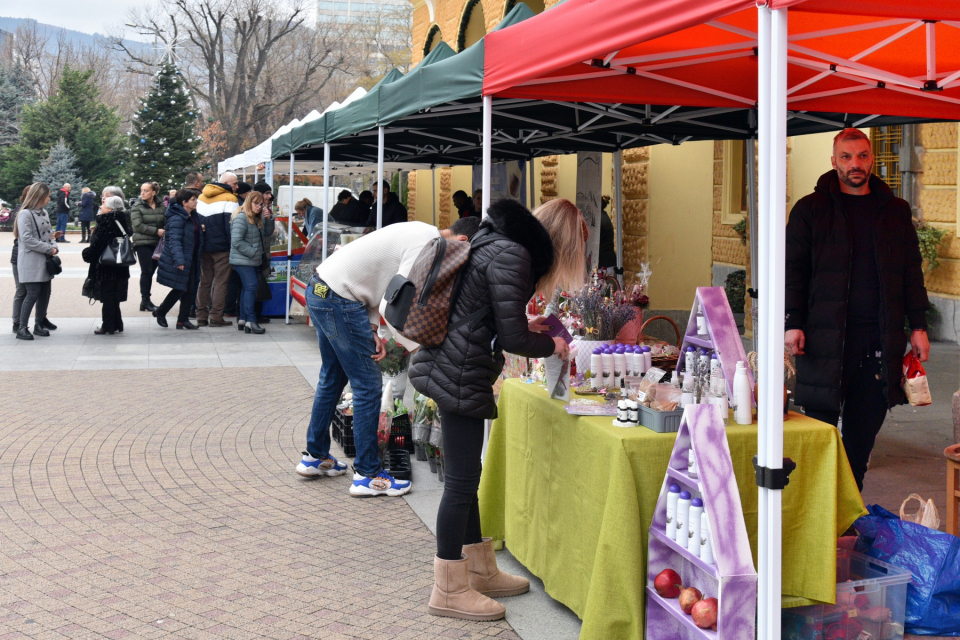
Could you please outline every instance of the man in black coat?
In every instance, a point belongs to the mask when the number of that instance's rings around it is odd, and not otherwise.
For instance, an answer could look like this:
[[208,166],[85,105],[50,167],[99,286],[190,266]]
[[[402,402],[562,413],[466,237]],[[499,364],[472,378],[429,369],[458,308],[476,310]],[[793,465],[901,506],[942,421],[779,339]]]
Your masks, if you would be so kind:
[[474,207],[473,200],[462,190],[457,190],[452,197],[452,201],[459,214],[460,218],[479,215]]
[[62,236],[59,243],[70,242],[66,238],[66,230],[69,217],[70,205],[69,198],[71,190],[71,184],[65,183],[57,194],[56,212],[57,218],[56,231],[62,232]]
[[[408,216],[406,207],[402,204],[396,194],[391,193],[389,184],[385,181],[383,181],[381,190],[384,198],[382,209],[382,219],[381,228],[389,225],[408,221]],[[377,207],[375,201],[370,210],[365,226],[377,228]],[[373,194],[375,199],[379,198],[377,184],[373,184]]]
[[908,203],[894,195],[890,188],[872,173],[874,159],[869,139],[858,129],[846,129],[835,137],[832,160],[833,170],[820,177],[814,193],[801,199],[793,208],[786,231],[785,343],[790,354],[797,356],[796,404],[803,406],[807,415],[837,426],[842,414],[841,430],[844,446],[856,481],[861,490],[872,449],[888,409],[906,402],[901,386],[902,361],[907,345],[905,322],[910,324],[909,344],[923,362],[929,353],[925,314],[928,307],[919,244]]

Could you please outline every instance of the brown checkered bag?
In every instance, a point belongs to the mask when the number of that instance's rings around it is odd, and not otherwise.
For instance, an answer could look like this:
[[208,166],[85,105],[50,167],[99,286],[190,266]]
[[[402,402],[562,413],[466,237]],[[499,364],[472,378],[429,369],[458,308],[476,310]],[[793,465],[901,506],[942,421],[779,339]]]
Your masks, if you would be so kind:
[[480,318],[487,313],[485,308],[453,323],[449,323],[451,308],[459,287],[458,275],[470,257],[471,243],[437,238],[424,247],[415,262],[408,277],[398,274],[390,281],[384,296],[387,303],[384,318],[403,336],[423,346],[432,347],[442,344],[448,332],[462,325]]

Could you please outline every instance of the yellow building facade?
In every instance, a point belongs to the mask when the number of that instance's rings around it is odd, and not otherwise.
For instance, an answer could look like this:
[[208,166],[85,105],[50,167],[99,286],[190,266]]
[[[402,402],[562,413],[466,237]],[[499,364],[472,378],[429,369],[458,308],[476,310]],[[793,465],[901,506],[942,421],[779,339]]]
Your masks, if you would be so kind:
[[[741,141],[716,141],[642,147],[623,151],[623,230],[625,280],[630,281],[643,262],[650,262],[653,273],[649,288],[652,309],[666,312],[682,322],[692,305],[695,286],[723,285],[727,274],[740,268],[749,270],[749,243],[735,228],[746,214],[746,144]],[[903,192],[919,219],[948,232],[939,250],[940,266],[926,275],[927,288],[939,318],[931,329],[932,338],[960,342],[960,205],[958,201],[958,152],[960,132],[956,123],[936,123],[897,128],[896,136],[902,136],[899,169],[896,158],[887,158],[896,180],[904,179]],[[441,40],[458,52],[475,43],[502,20],[519,0],[414,0],[413,59],[416,63]],[[410,173],[408,205],[410,217],[445,228],[456,218],[451,195],[458,190],[473,192],[472,166],[415,171]],[[789,138],[788,143],[787,209],[814,188],[820,175],[829,170],[834,132]],[[557,197],[576,201],[576,156],[545,156],[534,161],[534,186],[526,204],[532,207]],[[612,154],[603,154],[603,193],[612,194]],[[557,3],[553,0],[523,0],[536,14]],[[746,321],[749,330],[749,298]]]

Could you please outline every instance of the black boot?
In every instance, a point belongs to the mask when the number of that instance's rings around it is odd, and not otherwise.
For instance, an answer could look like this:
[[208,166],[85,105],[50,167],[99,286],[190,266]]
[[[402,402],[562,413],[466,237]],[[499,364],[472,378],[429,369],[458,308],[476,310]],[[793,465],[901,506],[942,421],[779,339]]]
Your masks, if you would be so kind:
[[148,296],[143,298],[140,304],[140,311],[142,312],[146,311],[151,313],[157,310],[157,306],[153,304]]
[[34,340],[34,336],[30,332],[29,328],[25,327],[19,329],[17,333],[16,338],[22,340]]
[[179,330],[197,330],[198,326],[193,324],[188,320],[182,323],[178,321],[175,327]]
[[157,320],[158,325],[164,328],[168,328],[168,324],[164,315],[159,315],[157,309],[151,313]]
[[247,322],[244,327],[244,332],[248,334],[265,334],[265,329],[259,326],[258,322]]
[[15,334],[19,332],[20,327],[20,323],[19,321],[15,321],[12,326],[12,330]]
[[35,323],[34,330],[33,329],[34,335],[44,337],[50,337],[50,332],[46,329],[39,323]]
[[45,329],[50,330],[56,330],[58,327],[46,318],[44,318],[37,323]]

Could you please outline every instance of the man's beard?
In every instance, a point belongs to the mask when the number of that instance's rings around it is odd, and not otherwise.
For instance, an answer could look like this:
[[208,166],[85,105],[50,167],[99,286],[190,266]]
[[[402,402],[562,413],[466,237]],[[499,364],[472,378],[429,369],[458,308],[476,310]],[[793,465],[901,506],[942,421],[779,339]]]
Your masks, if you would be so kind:
[[850,187],[855,188],[862,187],[869,179],[869,172],[861,173],[856,173],[852,175],[849,172],[845,173],[838,170],[838,175],[841,182]]

